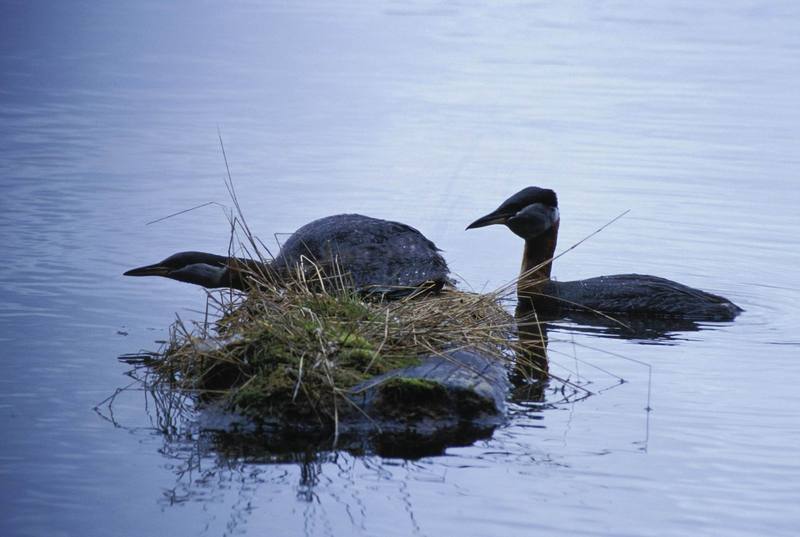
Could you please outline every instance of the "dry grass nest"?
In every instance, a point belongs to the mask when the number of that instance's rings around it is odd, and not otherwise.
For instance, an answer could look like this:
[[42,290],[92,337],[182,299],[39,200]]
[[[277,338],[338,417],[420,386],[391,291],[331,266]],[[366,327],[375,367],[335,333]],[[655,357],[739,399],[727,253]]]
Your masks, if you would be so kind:
[[219,291],[209,293],[209,302],[217,321],[188,326],[179,320],[172,326],[170,340],[165,350],[150,366],[154,385],[193,393],[203,400],[216,399],[232,410],[259,418],[332,421],[337,405],[351,404],[347,393],[361,382],[388,371],[418,364],[423,356],[469,347],[501,361],[515,357],[514,319],[502,305],[508,293],[481,294],[447,289],[436,292],[418,291],[400,300],[387,300],[382,296],[357,294],[348,287],[344,277],[326,278],[319,274],[311,280],[299,272],[294,278],[278,283],[253,273],[254,284],[249,292]]

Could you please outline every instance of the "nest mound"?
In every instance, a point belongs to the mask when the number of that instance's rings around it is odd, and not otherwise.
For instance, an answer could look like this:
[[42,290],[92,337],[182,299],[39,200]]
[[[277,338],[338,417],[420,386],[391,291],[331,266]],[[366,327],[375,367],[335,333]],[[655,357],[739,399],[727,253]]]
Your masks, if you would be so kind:
[[487,359],[503,362],[514,356],[514,318],[502,307],[503,296],[497,293],[479,294],[447,289],[436,292],[417,291],[399,300],[387,300],[385,295],[363,296],[352,291],[342,277],[309,279],[303,274],[281,284],[254,274],[256,281],[247,293],[229,291],[209,293],[209,302],[217,310],[211,331],[206,324],[188,327],[179,321],[173,325],[167,349],[151,364],[155,384],[196,394],[200,399],[221,402],[226,409],[261,420],[332,425],[343,411],[358,406],[353,396],[367,380],[386,378],[385,386],[391,389],[392,398],[407,395],[418,403],[425,398],[423,387],[433,401],[441,396],[441,387],[432,382],[391,377],[393,371],[413,369],[431,356],[444,358],[464,348]]

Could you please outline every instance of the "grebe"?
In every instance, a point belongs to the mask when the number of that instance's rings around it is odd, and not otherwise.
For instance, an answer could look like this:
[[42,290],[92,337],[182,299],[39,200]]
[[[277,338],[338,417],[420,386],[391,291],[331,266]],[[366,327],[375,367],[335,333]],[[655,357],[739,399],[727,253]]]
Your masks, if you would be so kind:
[[528,187],[507,199],[494,211],[470,224],[467,230],[494,224],[503,224],[525,241],[518,295],[519,301],[529,301],[538,313],[555,314],[572,310],[639,316],[671,317],[698,320],[726,321],[734,318],[743,310],[725,298],[655,276],[632,274],[602,276],[584,280],[560,282],[550,279],[552,261],[556,245],[560,218],[556,193],[552,190],[538,187]]
[[308,266],[310,261],[328,275],[342,274],[357,292],[397,295],[407,294],[421,287],[439,289],[449,281],[447,264],[436,245],[413,227],[400,223],[354,214],[342,214],[322,218],[311,222],[298,229],[285,243],[274,260],[266,264],[255,261],[200,252],[179,252],[158,263],[129,270],[123,275],[132,276],[160,276],[209,288],[227,287],[244,290],[248,287],[248,273],[275,274],[279,277],[303,262]]

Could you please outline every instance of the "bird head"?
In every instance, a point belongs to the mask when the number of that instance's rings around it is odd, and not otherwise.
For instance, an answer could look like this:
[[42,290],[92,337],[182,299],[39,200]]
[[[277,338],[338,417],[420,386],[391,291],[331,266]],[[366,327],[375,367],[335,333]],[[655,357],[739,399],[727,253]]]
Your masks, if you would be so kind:
[[127,276],[160,276],[209,288],[224,287],[229,266],[227,257],[201,252],[191,252],[176,253],[157,263],[132,269],[123,274]]
[[494,211],[478,219],[465,228],[470,229],[496,224],[506,225],[512,232],[526,240],[534,238],[557,226],[559,219],[558,205],[556,193],[552,190],[538,187],[527,187],[507,199]]

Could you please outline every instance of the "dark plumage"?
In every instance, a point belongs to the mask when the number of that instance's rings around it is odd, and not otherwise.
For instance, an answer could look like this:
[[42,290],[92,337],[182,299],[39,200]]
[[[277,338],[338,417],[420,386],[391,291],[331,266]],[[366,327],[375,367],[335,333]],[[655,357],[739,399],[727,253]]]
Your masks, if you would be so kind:
[[449,281],[449,269],[438,248],[419,231],[405,224],[354,214],[344,214],[322,218],[305,225],[291,235],[272,262],[265,264],[254,261],[199,252],[183,252],[175,254],[158,263],[130,270],[124,275],[135,276],[161,276],[210,288],[229,287],[245,290],[248,284],[247,272],[259,272],[282,278],[300,264],[312,271],[315,265],[328,275],[342,275],[358,292],[373,293],[407,294],[424,285],[440,288]]
[[732,319],[741,312],[740,308],[723,297],[697,289],[663,278],[649,275],[629,274],[602,276],[576,281],[550,281],[543,287],[543,295],[554,297],[552,308],[593,310],[635,316],[677,317],[692,320],[726,321]]
[[655,276],[632,274],[602,276],[584,280],[561,282],[550,279],[552,260],[556,245],[560,220],[555,191],[536,187],[528,187],[506,200],[494,211],[470,224],[467,229],[502,223],[525,240],[521,278],[518,284],[518,294],[521,304],[531,304],[539,313],[548,314],[572,311],[597,311],[610,314],[669,317],[697,320],[726,321],[734,318],[743,310],[725,298]]
[[284,244],[272,264],[273,267],[293,267],[300,261],[302,256],[309,257],[328,267],[336,260],[347,273],[356,289],[378,291],[389,290],[399,287],[416,287],[426,282],[435,282],[442,286],[448,279],[449,269],[435,244],[414,228],[405,224],[354,214],[343,214],[318,219],[298,229]]

